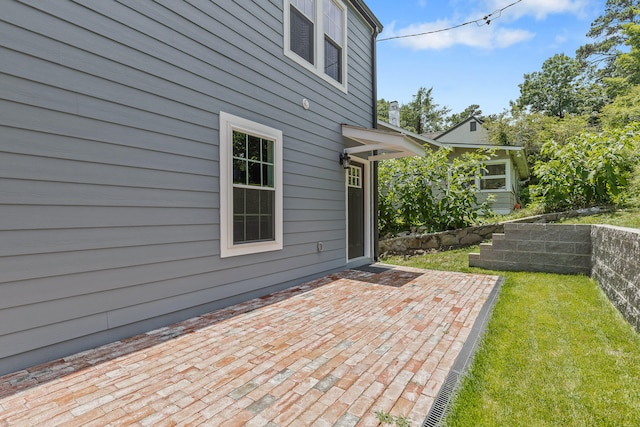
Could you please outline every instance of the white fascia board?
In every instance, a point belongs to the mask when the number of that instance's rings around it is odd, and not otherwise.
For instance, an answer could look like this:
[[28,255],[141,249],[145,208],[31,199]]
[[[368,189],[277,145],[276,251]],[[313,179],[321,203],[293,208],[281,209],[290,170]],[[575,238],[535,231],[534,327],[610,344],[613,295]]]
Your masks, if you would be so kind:
[[488,144],[467,144],[447,143],[443,143],[443,147],[456,148],[464,148],[479,149],[483,148],[484,149],[492,149],[510,151],[520,151],[524,149],[524,147],[518,146],[508,146]]
[[[362,146],[346,148],[345,153],[356,153],[377,150],[394,152],[389,154],[395,154],[395,158],[415,155],[422,156],[424,153],[424,147],[420,144],[407,137],[403,133],[370,129],[342,124],[342,133],[343,136],[359,143]],[[372,160],[370,156],[369,160]]]

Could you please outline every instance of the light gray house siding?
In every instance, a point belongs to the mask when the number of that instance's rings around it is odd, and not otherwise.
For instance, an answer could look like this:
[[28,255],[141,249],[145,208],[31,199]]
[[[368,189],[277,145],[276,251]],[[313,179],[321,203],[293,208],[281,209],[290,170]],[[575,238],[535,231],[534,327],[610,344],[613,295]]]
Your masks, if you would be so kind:
[[[283,55],[283,1],[136,0],[79,2],[75,1],[3,1],[0,21],[0,374],[130,335],[296,283],[346,266],[344,171],[336,161],[344,146],[340,123],[369,127],[373,127],[372,30],[352,6],[348,4],[348,93],[339,90]],[[283,131],[283,250],[220,259],[219,114],[221,110]],[[311,103],[308,111],[302,108],[303,97]],[[318,253],[317,242],[324,242],[324,250]]]

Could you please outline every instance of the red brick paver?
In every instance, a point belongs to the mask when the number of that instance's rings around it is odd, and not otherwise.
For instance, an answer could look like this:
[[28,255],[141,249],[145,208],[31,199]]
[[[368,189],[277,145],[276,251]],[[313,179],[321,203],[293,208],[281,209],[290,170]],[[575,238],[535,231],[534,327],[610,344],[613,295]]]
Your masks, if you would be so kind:
[[0,426],[123,425],[302,426],[378,426],[374,411],[380,410],[408,417],[414,426],[421,425],[498,277],[396,267],[377,274],[356,270],[347,270],[306,284],[52,362],[0,377]]

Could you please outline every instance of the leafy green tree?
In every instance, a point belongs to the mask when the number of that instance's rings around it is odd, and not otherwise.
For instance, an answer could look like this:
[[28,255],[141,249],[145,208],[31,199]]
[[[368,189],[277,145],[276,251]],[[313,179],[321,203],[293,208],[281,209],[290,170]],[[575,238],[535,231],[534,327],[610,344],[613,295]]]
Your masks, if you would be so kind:
[[542,146],[541,153],[545,160],[537,162],[533,171],[540,181],[532,189],[533,196],[546,211],[553,211],[582,208],[597,205],[605,205],[618,204],[622,202],[621,196],[629,181],[638,158],[638,148],[640,141],[640,123],[633,123],[623,128],[607,130],[599,134],[584,132],[571,139],[566,144],[561,145],[554,141],[549,141]]
[[421,87],[413,97],[411,103],[400,105],[400,124],[402,128],[420,134],[427,132],[439,131],[444,129],[445,119],[450,110],[446,107],[440,107],[439,104],[435,103],[432,95],[433,87],[428,89]]
[[400,229],[407,229],[411,226],[425,226],[430,231],[439,231],[465,227],[477,221],[478,212],[489,213],[490,201],[478,204],[475,188],[475,176],[479,175],[491,153],[468,153],[450,160],[448,148],[435,151],[427,150],[424,157],[409,157],[381,162],[379,169],[379,223],[382,234]]
[[378,100],[377,101],[377,118],[382,121],[387,122],[389,121],[389,106],[390,102],[385,100],[386,99],[382,98]]
[[625,93],[630,90],[632,86],[640,84],[640,24],[631,23],[623,25],[623,33],[627,35],[626,44],[630,47],[630,51],[619,55],[614,64],[614,76],[604,79],[609,96],[614,97]]
[[446,127],[449,128],[454,126],[460,123],[470,117],[474,116],[482,119],[483,115],[479,105],[477,104],[470,105],[461,112],[452,114],[446,118]]
[[604,107],[601,114],[601,120],[604,126],[612,128],[620,128],[634,122],[640,122],[640,85],[635,85],[630,88],[623,94],[616,97],[613,102]]
[[579,61],[564,54],[557,54],[543,62],[542,71],[525,74],[523,83],[519,85],[521,94],[517,102],[517,108],[528,109],[532,112],[539,112],[549,116],[563,118],[568,114],[580,114],[598,111],[604,104],[606,100],[601,87],[587,80],[582,73]]
[[484,126],[488,131],[490,141],[496,144],[524,146],[527,155],[528,163],[531,168],[540,158],[541,147],[545,142],[553,140],[562,145],[574,136],[587,129],[595,130],[589,123],[589,117],[576,115],[567,116],[563,118],[547,116],[541,113],[529,113],[516,108],[509,112],[505,112],[496,117],[486,120]]
[[593,42],[580,47],[576,53],[576,57],[581,63],[585,67],[591,64],[599,64],[598,77],[612,77],[614,73],[615,62],[628,36],[623,31],[624,24],[631,23],[639,23],[640,19],[639,4],[638,0],[607,0],[604,13],[593,22],[587,36],[596,40]]

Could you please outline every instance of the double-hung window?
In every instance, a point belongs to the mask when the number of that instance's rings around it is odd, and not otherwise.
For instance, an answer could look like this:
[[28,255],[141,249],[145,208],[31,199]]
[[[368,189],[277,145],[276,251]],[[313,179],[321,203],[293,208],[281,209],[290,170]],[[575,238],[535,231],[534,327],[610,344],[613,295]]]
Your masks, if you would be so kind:
[[301,65],[317,74],[335,86],[346,92],[346,34],[347,8],[341,0],[284,0],[285,12],[285,54]]
[[220,141],[221,257],[241,255],[282,249],[282,131],[225,113],[220,112]]

